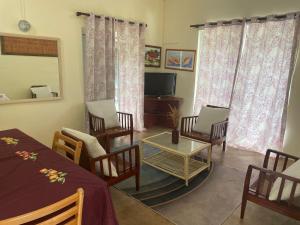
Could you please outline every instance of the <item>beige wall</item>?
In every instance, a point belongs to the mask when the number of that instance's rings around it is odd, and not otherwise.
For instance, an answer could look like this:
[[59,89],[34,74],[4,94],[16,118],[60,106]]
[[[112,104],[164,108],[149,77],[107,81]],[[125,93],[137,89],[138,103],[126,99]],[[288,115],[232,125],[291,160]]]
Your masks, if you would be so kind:
[[[195,24],[213,21],[254,16],[261,16],[273,14],[277,14],[296,11],[300,10],[300,0],[213,0],[165,0],[164,48],[172,48],[197,49],[197,30],[189,27],[191,24]],[[299,117],[300,113],[300,106],[299,102],[300,96],[300,60],[296,70],[292,88],[288,116],[287,133],[285,143],[285,151],[295,154],[300,155],[300,121]],[[194,90],[195,74],[190,72],[178,72],[177,92],[176,96],[184,97],[183,114],[188,116],[192,111],[192,102]]]
[[[64,126],[72,127],[76,129],[83,129],[84,123],[83,81],[81,29],[84,23],[84,18],[75,16],[76,11],[92,12],[116,17],[144,22],[148,24],[146,39],[147,43],[155,45],[162,45],[163,33],[163,0],[57,0],[50,0],[46,1],[36,0],[26,0],[26,9],[27,19],[32,23],[32,29],[28,34],[33,35],[55,37],[60,38],[62,43],[62,77],[63,83],[64,99],[59,101],[3,105],[0,105],[0,130],[12,128],[18,128],[22,130],[46,144],[50,144],[54,131]],[[17,24],[21,14],[20,11],[19,0],[0,0],[0,32],[11,33],[21,33],[17,28]]]

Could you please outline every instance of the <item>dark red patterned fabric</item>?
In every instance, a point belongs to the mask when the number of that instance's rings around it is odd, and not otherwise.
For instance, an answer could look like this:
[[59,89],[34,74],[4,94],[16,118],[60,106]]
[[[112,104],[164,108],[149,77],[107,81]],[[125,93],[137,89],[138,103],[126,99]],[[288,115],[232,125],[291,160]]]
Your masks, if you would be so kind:
[[[77,188],[82,187],[84,191],[83,220],[82,225],[117,225],[118,223],[116,219],[108,187],[104,181],[66,159],[39,142],[17,129],[10,130],[0,131],[0,215],[0,220],[27,213],[56,202],[76,192]],[[49,179],[39,171],[44,168],[51,169],[67,173],[64,183],[56,182],[51,183]],[[38,153],[36,160],[25,160],[16,154],[17,151],[25,151]],[[3,137],[11,137],[19,140],[18,144],[8,144],[1,139]]]

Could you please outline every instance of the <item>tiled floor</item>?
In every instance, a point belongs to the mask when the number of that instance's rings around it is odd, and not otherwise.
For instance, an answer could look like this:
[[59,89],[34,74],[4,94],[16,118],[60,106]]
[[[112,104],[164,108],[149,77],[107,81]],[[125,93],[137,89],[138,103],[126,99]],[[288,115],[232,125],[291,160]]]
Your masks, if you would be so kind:
[[[264,156],[257,153],[238,150],[230,148],[224,153],[217,147],[213,149],[213,160],[215,163],[215,171],[206,183],[188,195],[167,205],[154,209],[178,225],[262,225],[300,225],[300,222],[294,220],[254,204],[248,203],[244,220],[240,220],[239,216],[240,210],[240,205],[244,179],[247,168],[249,164],[261,166],[263,161]],[[137,141],[142,138],[164,131],[164,129],[151,129],[141,133],[135,133],[134,138]],[[120,145],[126,144],[129,139],[119,138],[115,144]]]

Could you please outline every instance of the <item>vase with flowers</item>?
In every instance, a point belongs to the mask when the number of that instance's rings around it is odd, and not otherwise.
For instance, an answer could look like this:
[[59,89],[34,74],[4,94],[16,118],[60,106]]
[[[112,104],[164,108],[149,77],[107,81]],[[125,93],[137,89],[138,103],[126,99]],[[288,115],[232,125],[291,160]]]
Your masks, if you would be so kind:
[[178,128],[180,116],[180,113],[178,108],[174,106],[173,108],[169,103],[170,112],[168,114],[172,122],[172,143],[174,144],[178,144],[179,140],[179,132]]

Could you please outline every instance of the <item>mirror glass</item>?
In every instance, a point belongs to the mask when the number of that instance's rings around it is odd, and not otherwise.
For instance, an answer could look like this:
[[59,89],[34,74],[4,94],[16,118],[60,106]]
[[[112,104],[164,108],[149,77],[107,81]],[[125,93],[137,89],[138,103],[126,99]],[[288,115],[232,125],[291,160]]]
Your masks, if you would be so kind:
[[56,99],[61,97],[60,70],[59,40],[52,38],[32,37],[20,35],[0,34],[1,49],[0,60],[0,103],[10,103],[14,101],[30,100],[35,101]]

